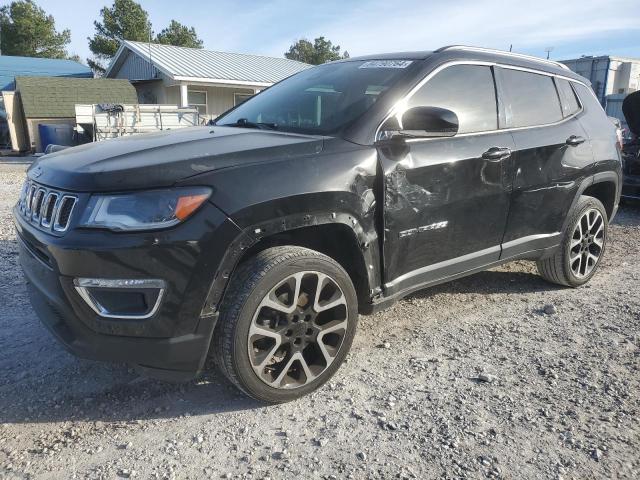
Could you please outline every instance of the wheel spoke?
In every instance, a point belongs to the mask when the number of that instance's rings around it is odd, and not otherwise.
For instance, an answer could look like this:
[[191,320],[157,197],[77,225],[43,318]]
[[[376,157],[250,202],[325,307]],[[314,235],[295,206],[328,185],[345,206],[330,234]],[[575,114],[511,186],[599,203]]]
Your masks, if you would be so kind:
[[579,237],[582,238],[584,234],[582,226],[582,222],[584,217],[583,218],[582,217],[578,223],[576,228],[579,234]]
[[310,382],[314,380],[316,377],[311,371],[307,363],[307,362],[302,354],[299,355],[299,360],[304,372],[306,378],[305,383],[305,384]]
[[275,344],[272,348],[266,355],[262,362],[258,365],[254,365],[254,368],[262,372],[264,368],[268,363],[274,356],[280,347],[281,345],[281,341],[277,340]]
[[334,321],[319,327],[321,330],[319,336],[323,336],[329,333],[342,329],[346,329],[348,323],[346,319],[344,320],[340,320]]
[[249,333],[249,336],[259,335],[276,339],[276,341],[281,340],[281,334],[277,332],[263,327],[253,323],[251,326]]
[[299,354],[297,353],[291,356],[277,377],[271,384],[273,386],[279,387],[280,386],[282,381],[292,366],[294,361],[298,358]]
[[[273,289],[271,291],[262,301],[259,308],[266,307],[285,313],[291,313],[296,309],[301,287],[301,282],[303,273],[298,273],[288,278]],[[291,305],[286,305],[280,302],[275,295],[276,290],[291,279],[294,279],[293,297],[291,299]]]
[[[582,259],[583,257],[581,252],[577,257],[572,260],[571,261],[572,269],[577,276],[581,276]],[[575,266],[577,261],[577,267]]]
[[570,259],[570,263],[573,264],[573,262],[577,259],[582,256],[582,252],[580,251],[576,252],[570,252],[569,259]]
[[[318,285],[316,291],[314,302],[314,310],[318,313],[328,310],[342,304],[346,304],[346,300],[340,288],[332,279],[327,276],[323,274],[318,274]],[[331,283],[335,286],[338,297],[333,299],[328,303],[321,305],[320,302],[320,298],[322,291],[327,284]]]
[[591,269],[598,261],[599,260],[599,256],[597,256],[589,252],[587,258],[592,261]]

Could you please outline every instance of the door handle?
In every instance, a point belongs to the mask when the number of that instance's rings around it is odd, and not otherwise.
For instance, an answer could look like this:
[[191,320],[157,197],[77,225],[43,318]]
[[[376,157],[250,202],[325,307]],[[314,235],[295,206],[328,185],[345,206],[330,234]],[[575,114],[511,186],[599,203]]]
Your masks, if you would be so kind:
[[566,144],[569,146],[576,146],[581,144],[585,142],[585,138],[584,138],[580,136],[572,135],[566,140]]
[[498,147],[493,147],[486,151],[482,154],[482,158],[489,161],[496,162],[504,159],[510,157],[512,151],[508,148]]

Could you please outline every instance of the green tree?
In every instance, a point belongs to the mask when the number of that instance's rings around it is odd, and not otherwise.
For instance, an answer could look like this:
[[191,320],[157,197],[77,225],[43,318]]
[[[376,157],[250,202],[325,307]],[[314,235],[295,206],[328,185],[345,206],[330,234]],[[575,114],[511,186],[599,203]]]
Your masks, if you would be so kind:
[[101,21],[94,21],[96,33],[93,37],[89,38],[89,47],[95,58],[87,60],[93,70],[102,74],[105,70],[104,63],[108,63],[116,53],[122,40],[141,41],[148,41],[151,36],[151,25],[149,21],[148,14],[135,0],[115,0],[111,8],[105,7],[100,11]]
[[158,43],[184,47],[197,48],[203,48],[203,41],[198,36],[194,28],[190,28],[175,20],[171,20],[170,25],[159,33],[156,37],[156,42]]
[[295,42],[285,54],[286,58],[299,61],[310,64],[317,65],[344,58],[349,58],[349,54],[346,50],[342,56],[340,52],[341,48],[339,45],[334,46],[330,40],[326,39],[322,36],[315,39],[313,43],[306,39],[301,39]]
[[56,31],[54,17],[48,14],[31,0],[18,0],[0,8],[0,47],[3,55],[8,55],[51,58],[59,59],[68,57],[66,47],[70,42],[70,31],[66,29],[61,32]]

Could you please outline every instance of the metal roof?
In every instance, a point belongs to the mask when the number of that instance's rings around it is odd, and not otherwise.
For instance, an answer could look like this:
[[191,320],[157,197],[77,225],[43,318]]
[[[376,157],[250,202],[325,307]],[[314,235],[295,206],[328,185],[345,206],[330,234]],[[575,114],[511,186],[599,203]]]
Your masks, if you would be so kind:
[[174,80],[218,83],[243,84],[261,86],[268,86],[285,78],[306,69],[311,65],[289,59],[263,56],[212,51],[201,49],[181,47],[151,43],[124,41],[107,70],[105,76],[113,76],[119,67],[120,59],[125,57],[126,49],[150,62],[159,70]]
[[0,56],[0,90],[14,90],[14,77],[21,76],[71,77],[82,78],[93,78],[93,74],[90,68],[75,61],[63,59],[53,59],[17,56]]

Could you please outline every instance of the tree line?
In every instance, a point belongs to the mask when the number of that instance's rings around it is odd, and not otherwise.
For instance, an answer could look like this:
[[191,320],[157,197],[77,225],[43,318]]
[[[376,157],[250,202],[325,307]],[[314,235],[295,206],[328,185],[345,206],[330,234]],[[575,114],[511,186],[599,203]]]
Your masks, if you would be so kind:
[[[134,0],[114,0],[113,4],[100,10],[98,20],[94,21],[95,32],[92,37],[87,38],[93,57],[86,59],[87,64],[98,74],[102,74],[117,51],[122,40],[149,42],[193,48],[203,48],[203,42],[196,33],[195,28],[184,25],[175,19],[167,26],[155,34],[147,10]],[[81,60],[79,56],[68,51],[68,47],[71,41],[71,33],[69,29],[57,30],[54,17],[47,13],[32,0],[17,0],[0,8],[0,54],[9,55],[61,59]],[[320,36],[312,42],[304,38],[297,40],[284,55],[287,58],[317,65],[325,62],[349,57],[348,52],[341,53],[341,47]]]

